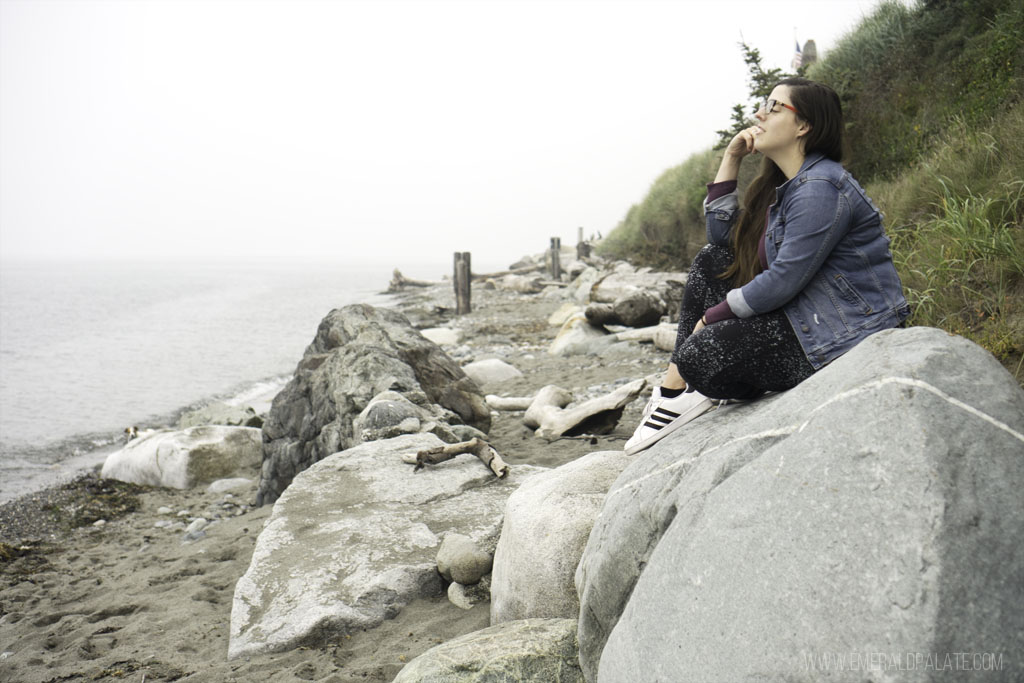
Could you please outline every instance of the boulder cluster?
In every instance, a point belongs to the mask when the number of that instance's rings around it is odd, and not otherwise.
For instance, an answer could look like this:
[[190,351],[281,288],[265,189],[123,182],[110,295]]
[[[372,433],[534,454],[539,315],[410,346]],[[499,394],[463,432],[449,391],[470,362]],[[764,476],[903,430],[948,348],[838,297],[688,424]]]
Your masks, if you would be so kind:
[[[438,645],[407,664],[395,682],[580,681],[595,683],[645,681],[937,680],[953,653],[977,653],[1000,671],[964,671],[965,680],[1024,679],[1024,504],[1024,391],[990,354],[965,339],[926,327],[879,332],[791,391],[713,410],[631,459],[619,451],[597,451],[554,469],[516,464],[498,478],[470,452],[413,473],[415,453],[488,434],[492,410],[525,410],[533,426],[554,435],[575,417],[557,386],[525,398],[484,396],[478,387],[516,377],[500,361],[461,366],[398,312],[351,305],[329,313],[263,424],[259,503],[275,505],[233,598],[229,652],[231,658],[308,646],[389,620],[414,599],[445,594],[460,608],[489,601],[491,627]],[[551,353],[573,353],[646,328],[672,338],[671,309],[686,275],[650,274],[650,286],[635,285],[649,274],[584,267],[560,293],[570,301]],[[597,424],[639,394],[645,382],[621,387],[581,420]],[[184,485],[223,475],[184,468]],[[430,332],[437,340],[456,345],[460,336]],[[503,276],[517,288],[528,275]]]

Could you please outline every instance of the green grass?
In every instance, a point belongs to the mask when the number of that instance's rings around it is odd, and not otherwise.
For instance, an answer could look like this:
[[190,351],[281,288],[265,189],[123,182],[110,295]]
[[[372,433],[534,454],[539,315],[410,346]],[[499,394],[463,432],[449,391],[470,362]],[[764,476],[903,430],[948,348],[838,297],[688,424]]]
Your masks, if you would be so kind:
[[690,262],[704,240],[704,225],[702,203],[706,193],[706,183],[713,178],[718,157],[710,150],[692,156],[678,166],[669,169],[656,179],[642,202],[631,207],[624,218],[598,248],[598,253],[606,257],[630,260],[638,264],[673,270],[688,268]]
[[961,118],[952,123],[924,159],[895,178],[869,184],[866,189],[885,214],[888,233],[893,239],[892,251],[912,310],[911,324],[932,326],[965,336],[993,353],[1016,378],[1024,385],[1024,155],[1024,102],[1017,103],[982,127],[972,126]]

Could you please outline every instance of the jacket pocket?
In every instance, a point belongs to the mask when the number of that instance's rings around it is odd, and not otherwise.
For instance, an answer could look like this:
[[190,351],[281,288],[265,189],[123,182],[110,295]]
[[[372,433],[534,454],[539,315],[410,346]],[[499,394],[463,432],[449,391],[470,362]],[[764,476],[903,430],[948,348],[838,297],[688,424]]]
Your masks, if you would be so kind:
[[864,299],[848,282],[842,274],[837,273],[832,276],[832,280],[836,287],[840,296],[844,300],[863,314],[869,314],[873,312],[872,308]]

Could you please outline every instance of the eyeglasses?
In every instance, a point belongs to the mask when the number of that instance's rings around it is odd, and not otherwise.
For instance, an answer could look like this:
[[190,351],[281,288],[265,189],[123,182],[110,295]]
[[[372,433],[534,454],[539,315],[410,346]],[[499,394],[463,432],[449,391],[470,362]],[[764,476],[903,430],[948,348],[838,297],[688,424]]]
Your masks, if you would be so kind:
[[762,106],[763,111],[767,114],[774,113],[776,105],[783,107],[790,110],[799,115],[798,110],[792,106],[778,101],[774,99],[767,99]]

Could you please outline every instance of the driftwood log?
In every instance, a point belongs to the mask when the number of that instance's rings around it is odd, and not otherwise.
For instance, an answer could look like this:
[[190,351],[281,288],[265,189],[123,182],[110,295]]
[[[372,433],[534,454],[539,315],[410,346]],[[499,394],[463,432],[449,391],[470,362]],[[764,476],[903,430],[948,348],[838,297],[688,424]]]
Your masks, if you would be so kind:
[[563,436],[578,436],[582,434],[604,434],[613,430],[627,404],[636,399],[646,386],[646,379],[639,379],[620,387],[611,393],[591,399],[572,408],[565,408],[572,400],[572,393],[553,385],[546,386],[538,393],[530,407],[523,416],[523,423],[530,427],[536,427],[535,436],[550,439]]
[[502,397],[495,395],[486,395],[485,400],[489,407],[494,410],[507,411],[524,411],[529,408],[535,397]]
[[630,327],[638,328],[656,325],[666,310],[666,305],[659,295],[653,292],[645,290],[637,290],[617,299],[613,304],[603,303],[593,303],[587,306],[585,313],[589,321],[595,324],[612,325],[624,325]]
[[407,278],[403,276],[399,269],[396,268],[393,272],[393,277],[389,284],[388,291],[397,291],[407,287],[428,287],[439,283],[435,282],[418,280]]
[[543,265],[532,265],[529,266],[491,273],[484,274],[472,273],[472,280],[483,280],[501,277],[507,275],[519,275],[543,270]]
[[448,444],[419,451],[417,453],[403,456],[403,461],[416,466],[414,471],[419,471],[427,465],[439,464],[462,454],[471,453],[475,455],[499,478],[503,478],[509,473],[509,467],[490,444],[478,438],[474,438],[468,441],[452,444]]
[[664,302],[658,294],[645,290],[640,290],[616,300],[613,305],[614,311],[627,326],[636,328],[657,325],[662,315],[666,312],[666,307]]
[[585,315],[588,321],[596,325],[620,325],[624,324],[618,314],[616,313],[612,304],[604,303],[592,303],[585,308]]

